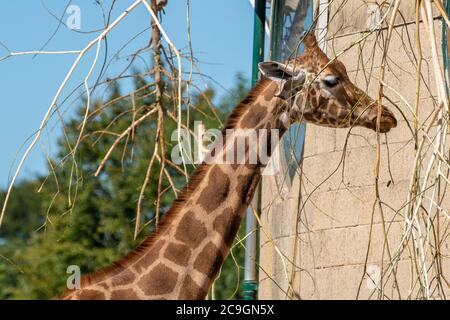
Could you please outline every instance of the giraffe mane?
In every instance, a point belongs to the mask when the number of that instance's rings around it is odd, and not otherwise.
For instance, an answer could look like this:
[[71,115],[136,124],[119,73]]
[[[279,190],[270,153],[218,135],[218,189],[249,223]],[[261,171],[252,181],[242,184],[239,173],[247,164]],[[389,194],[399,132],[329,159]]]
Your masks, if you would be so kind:
[[[113,262],[110,266],[104,267],[94,273],[81,276],[81,290],[85,287],[105,280],[120,273],[128,267],[138,261],[149,248],[159,239],[160,235],[165,233],[172,220],[176,218],[182,207],[199,185],[206,175],[210,165],[202,163],[198,167],[178,196],[171,207],[164,216],[156,231],[148,236],[133,250],[124,257]],[[262,79],[251,89],[249,93],[233,110],[228,119],[227,123],[222,132],[224,135],[225,129],[234,129],[240,119],[250,106],[272,82],[272,80],[266,79]],[[65,291],[62,295],[63,298],[77,291],[76,289],[71,289]]]
[[224,129],[234,129],[237,124],[239,120],[245,112],[247,110],[248,106],[255,102],[255,101],[268,86],[270,84],[274,82],[268,78],[264,78],[258,82],[249,93],[233,110],[233,111],[229,117],[226,125]]

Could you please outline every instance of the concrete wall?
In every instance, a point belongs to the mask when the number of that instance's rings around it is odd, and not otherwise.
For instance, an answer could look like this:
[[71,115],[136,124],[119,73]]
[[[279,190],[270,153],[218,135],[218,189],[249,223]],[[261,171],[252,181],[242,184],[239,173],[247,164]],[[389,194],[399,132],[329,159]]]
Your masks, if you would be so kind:
[[[401,252],[395,271],[381,277],[383,290],[378,290],[370,277],[377,279],[388,267],[400,244],[405,230],[405,219],[408,191],[415,155],[415,143],[409,125],[413,127],[414,117],[407,104],[394,92],[385,88],[386,96],[402,110],[404,116],[388,101],[384,101],[394,112],[400,124],[386,136],[382,135],[379,190],[382,203],[381,210],[377,203],[375,191],[376,133],[362,128],[344,129],[337,130],[308,124],[305,145],[303,166],[292,182],[282,176],[264,177],[262,192],[262,215],[260,263],[260,299],[285,299],[289,298],[316,299],[374,299],[382,297],[392,299],[423,296],[417,272],[416,255],[411,239]],[[378,80],[383,46],[381,41],[386,37],[387,29],[372,35],[358,45],[352,45],[364,36],[363,31],[375,21],[377,13],[362,0],[333,1],[330,7],[327,40],[327,53],[331,57],[348,48],[339,59],[346,65],[350,79],[376,99],[378,95]],[[403,18],[398,17],[389,50],[385,81],[406,99],[410,106],[415,108],[417,81],[415,61],[418,56],[415,37],[415,10],[413,1],[404,1],[400,7]],[[440,297],[435,275],[440,272],[450,281],[449,218],[433,210],[433,234],[438,236],[439,244],[430,246],[440,248],[440,263],[436,263],[432,256],[433,249],[426,253],[431,296]],[[426,122],[436,107],[436,86],[432,72],[431,53],[424,28],[421,23],[423,61],[419,95],[419,123]],[[423,169],[431,155],[430,142],[425,142]],[[438,34],[439,53],[441,40],[441,21],[437,18],[434,24]],[[450,210],[450,196],[442,193],[444,211]],[[444,291],[450,296],[448,284],[443,283]],[[426,209],[430,202],[425,199]],[[419,216],[426,217],[422,212]]]

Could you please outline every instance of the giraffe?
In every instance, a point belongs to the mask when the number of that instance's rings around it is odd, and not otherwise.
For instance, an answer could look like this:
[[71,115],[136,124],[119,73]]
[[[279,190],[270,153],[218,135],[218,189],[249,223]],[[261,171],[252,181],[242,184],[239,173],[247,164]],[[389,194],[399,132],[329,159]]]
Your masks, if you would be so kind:
[[[67,291],[61,298],[68,299],[204,299],[229,252],[247,207],[251,200],[264,167],[264,163],[226,163],[218,162],[201,164],[169,211],[155,233],[151,235],[133,252],[113,265],[94,274],[82,277],[80,289]],[[377,124],[378,104],[350,81],[344,65],[337,60],[331,60],[321,51],[313,34],[308,32],[303,39],[305,49],[302,55],[285,63],[265,62],[259,64],[262,78],[243,101],[234,109],[227,123],[226,129],[278,129],[282,135],[292,123],[302,121],[320,125],[338,128],[361,126],[376,130]],[[381,117],[379,121],[379,132],[387,132],[397,124],[395,117],[385,106],[381,106]],[[219,158],[230,143],[233,147],[236,139],[232,134],[222,150],[213,149],[211,156]],[[271,145],[269,134],[264,144]],[[247,153],[254,147],[247,146]]]

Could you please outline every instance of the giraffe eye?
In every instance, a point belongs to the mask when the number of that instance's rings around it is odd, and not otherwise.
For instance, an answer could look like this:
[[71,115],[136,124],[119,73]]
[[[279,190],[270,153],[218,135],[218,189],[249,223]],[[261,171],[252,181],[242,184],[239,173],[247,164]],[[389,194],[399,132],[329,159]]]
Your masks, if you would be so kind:
[[338,83],[339,85],[339,77],[328,75],[330,76],[326,76],[322,81],[326,86],[330,88],[335,87]]

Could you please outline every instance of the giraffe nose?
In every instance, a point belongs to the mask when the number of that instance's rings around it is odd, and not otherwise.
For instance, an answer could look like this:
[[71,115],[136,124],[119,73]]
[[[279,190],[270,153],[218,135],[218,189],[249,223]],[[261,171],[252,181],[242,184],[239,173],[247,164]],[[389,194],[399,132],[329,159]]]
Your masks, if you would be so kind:
[[[383,108],[382,111],[380,123],[380,131],[381,133],[385,133],[389,131],[397,126],[397,121],[394,115],[387,109]],[[377,121],[377,117],[376,115],[372,121],[372,126],[373,130],[376,130]]]

